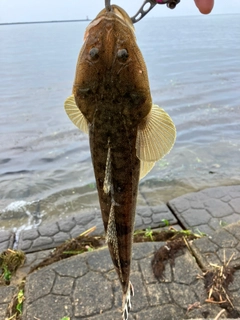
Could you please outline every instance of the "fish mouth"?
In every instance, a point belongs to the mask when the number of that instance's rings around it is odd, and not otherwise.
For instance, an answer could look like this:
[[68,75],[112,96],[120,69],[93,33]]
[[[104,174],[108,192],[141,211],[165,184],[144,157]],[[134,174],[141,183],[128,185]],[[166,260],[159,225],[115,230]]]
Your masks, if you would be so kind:
[[116,19],[116,15],[118,19],[118,20],[125,25],[127,25],[134,34],[135,30],[133,23],[131,19],[125,11],[120,7],[116,5],[111,5],[111,11],[109,11],[105,9],[102,10],[97,16],[88,26],[85,32],[84,37],[84,41],[85,41],[89,34],[90,29],[93,27],[98,25],[103,19],[107,19],[112,20]]
[[112,9],[115,14],[123,21],[129,26],[127,27],[130,27],[133,32],[135,31],[132,21],[127,14],[123,9],[115,5],[112,5]]

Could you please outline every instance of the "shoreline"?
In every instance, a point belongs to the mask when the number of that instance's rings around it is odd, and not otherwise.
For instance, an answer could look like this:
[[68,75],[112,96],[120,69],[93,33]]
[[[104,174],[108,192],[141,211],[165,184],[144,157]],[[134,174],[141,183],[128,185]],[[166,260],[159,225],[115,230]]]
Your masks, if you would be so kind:
[[[199,230],[204,233],[210,235],[220,227],[227,225],[240,220],[240,213],[239,209],[240,199],[240,185],[234,185],[230,186],[225,186],[206,188],[200,191],[190,192],[178,197],[174,198],[166,203],[151,204],[151,199],[146,195],[148,202],[138,205],[136,211],[135,226],[135,230],[145,230],[149,228],[153,229],[166,226],[167,225],[171,226],[178,225],[184,229],[189,229],[193,231]],[[0,230],[0,252],[9,248],[14,249],[21,250],[27,253],[50,249],[54,248],[68,240],[76,237],[95,225],[96,229],[91,236],[99,236],[104,234],[104,229],[101,216],[100,209],[97,210],[90,210],[80,215],[74,214],[61,219],[49,221],[37,227],[17,232],[11,229],[5,230]]]

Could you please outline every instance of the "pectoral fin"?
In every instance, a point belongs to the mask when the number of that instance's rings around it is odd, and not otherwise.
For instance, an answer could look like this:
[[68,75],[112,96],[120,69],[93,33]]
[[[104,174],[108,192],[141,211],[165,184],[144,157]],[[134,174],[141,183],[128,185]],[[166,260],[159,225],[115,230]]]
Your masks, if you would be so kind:
[[77,106],[75,100],[74,95],[72,95],[68,97],[65,102],[64,105],[65,110],[68,116],[73,123],[75,125],[82,131],[88,134],[88,124],[86,119]]
[[151,171],[155,164],[155,160],[154,162],[149,162],[140,160],[140,175],[139,179],[142,179],[144,177]]
[[145,117],[140,125],[139,124],[136,145],[136,153],[141,162],[140,175],[140,179],[142,178],[151,170],[155,163],[157,161],[164,157],[168,153],[169,153],[174,144],[176,137],[176,129],[174,124],[172,120],[168,114],[164,110],[160,108],[156,105],[153,105],[151,110],[149,114]]

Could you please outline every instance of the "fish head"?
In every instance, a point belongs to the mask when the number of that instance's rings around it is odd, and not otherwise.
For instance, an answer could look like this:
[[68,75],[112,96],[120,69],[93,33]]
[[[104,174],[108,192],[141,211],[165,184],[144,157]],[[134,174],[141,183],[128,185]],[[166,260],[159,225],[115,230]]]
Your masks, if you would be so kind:
[[111,5],[111,12],[104,8],[89,25],[86,30],[84,40],[84,44],[80,52],[77,64],[75,79],[73,88],[73,92],[77,106],[86,118],[89,123],[93,123],[95,112],[102,108],[108,112],[115,113],[120,113],[132,124],[137,125],[150,111],[152,105],[146,66],[141,53],[137,45],[134,31],[134,27],[130,18],[124,10],[116,5]]

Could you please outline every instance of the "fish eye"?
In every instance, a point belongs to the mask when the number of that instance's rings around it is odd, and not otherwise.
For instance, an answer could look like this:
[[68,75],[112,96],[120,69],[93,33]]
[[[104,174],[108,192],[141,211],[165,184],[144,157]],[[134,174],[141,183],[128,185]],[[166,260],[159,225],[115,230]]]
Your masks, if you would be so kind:
[[95,60],[99,58],[99,49],[94,47],[89,51],[89,54],[91,58],[91,59]]
[[126,49],[120,49],[119,51],[118,49],[117,55],[118,59],[123,62],[124,62],[126,61],[128,57],[128,53]]

